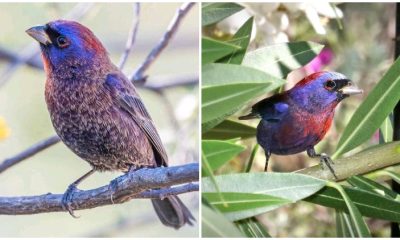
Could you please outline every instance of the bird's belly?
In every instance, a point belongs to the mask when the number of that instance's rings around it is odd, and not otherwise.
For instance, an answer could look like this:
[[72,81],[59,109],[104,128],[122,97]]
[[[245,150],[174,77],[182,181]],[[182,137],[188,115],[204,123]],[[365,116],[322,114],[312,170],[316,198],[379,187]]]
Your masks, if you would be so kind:
[[305,151],[309,148],[315,146],[323,137],[330,126],[326,127],[327,119],[322,119],[321,123],[314,121],[308,121],[304,122],[300,121],[293,121],[290,119],[288,120],[276,123],[267,122],[262,120],[258,126],[257,133],[257,140],[262,147],[269,150],[273,153],[279,155],[290,155]]
[[144,134],[131,118],[124,113],[112,107],[100,109],[92,106],[92,108],[83,110],[75,111],[66,107],[62,109],[51,111],[51,118],[56,131],[64,143],[75,153],[80,157],[87,161],[98,170],[117,170],[126,171],[131,166],[154,166],[154,160],[153,151],[151,145]]

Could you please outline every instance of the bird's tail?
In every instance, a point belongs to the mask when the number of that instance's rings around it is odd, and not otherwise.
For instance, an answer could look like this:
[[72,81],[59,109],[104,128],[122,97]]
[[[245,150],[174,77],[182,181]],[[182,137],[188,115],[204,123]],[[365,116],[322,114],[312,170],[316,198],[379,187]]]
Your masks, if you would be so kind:
[[177,196],[169,196],[163,199],[151,199],[154,208],[160,220],[164,225],[178,229],[186,224],[193,225],[192,221],[195,221],[195,219],[189,210]]
[[257,118],[261,117],[260,116],[258,113],[252,112],[247,115],[241,116],[237,119],[242,120],[247,120]]

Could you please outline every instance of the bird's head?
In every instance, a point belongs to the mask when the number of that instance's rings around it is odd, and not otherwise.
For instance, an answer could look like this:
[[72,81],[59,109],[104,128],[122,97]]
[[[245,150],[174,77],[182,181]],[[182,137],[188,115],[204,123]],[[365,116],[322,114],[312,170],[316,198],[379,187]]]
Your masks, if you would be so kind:
[[40,44],[44,63],[46,68],[59,67],[67,65],[74,65],[75,67],[79,67],[79,65],[89,64],[95,61],[103,60],[108,58],[107,52],[101,43],[93,33],[86,27],[74,21],[61,20],[57,20],[48,23],[42,26],[35,26],[25,31]]
[[330,110],[335,107],[342,100],[352,95],[361,94],[363,91],[355,86],[354,83],[342,74],[335,72],[317,72],[306,77],[295,85],[289,92],[290,96],[295,99],[295,101],[303,107],[311,111]]

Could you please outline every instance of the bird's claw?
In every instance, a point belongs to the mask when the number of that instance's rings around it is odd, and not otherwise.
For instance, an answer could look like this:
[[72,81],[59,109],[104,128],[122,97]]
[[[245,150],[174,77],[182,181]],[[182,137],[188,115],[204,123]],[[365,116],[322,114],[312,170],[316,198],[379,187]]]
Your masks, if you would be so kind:
[[73,211],[72,207],[73,197],[74,192],[75,192],[78,190],[75,184],[71,184],[63,195],[62,200],[62,206],[65,211],[68,211],[71,216],[75,218],[79,218],[79,216],[76,216]]
[[323,166],[327,166],[330,171],[334,177],[335,179],[339,179],[338,178],[332,166],[333,164],[334,166],[334,163],[331,158],[327,155],[325,154],[321,154],[320,158],[321,166],[321,167],[324,171],[325,167]]

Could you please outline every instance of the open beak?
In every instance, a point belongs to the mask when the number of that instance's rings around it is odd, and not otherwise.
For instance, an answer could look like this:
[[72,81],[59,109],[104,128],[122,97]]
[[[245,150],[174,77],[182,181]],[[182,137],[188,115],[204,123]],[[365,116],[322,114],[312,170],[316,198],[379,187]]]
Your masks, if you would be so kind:
[[363,90],[356,87],[357,86],[351,85],[347,85],[349,86],[346,86],[340,89],[339,92],[345,95],[353,95],[362,94],[363,92]]
[[47,34],[45,30],[46,30],[46,27],[44,26],[37,26],[30,28],[25,32],[40,43],[47,45],[52,43],[51,40]]

